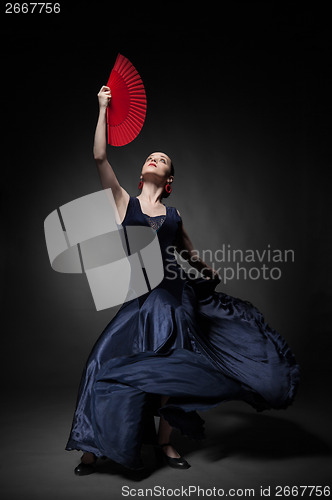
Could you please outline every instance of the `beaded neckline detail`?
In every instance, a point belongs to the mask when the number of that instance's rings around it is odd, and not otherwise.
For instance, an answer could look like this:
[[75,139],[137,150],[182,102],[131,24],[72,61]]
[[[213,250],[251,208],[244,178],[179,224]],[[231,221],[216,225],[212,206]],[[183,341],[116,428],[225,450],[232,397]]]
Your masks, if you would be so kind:
[[149,216],[146,214],[142,212],[142,213],[146,218],[150,226],[156,231],[161,227],[164,222],[166,218],[166,215]]

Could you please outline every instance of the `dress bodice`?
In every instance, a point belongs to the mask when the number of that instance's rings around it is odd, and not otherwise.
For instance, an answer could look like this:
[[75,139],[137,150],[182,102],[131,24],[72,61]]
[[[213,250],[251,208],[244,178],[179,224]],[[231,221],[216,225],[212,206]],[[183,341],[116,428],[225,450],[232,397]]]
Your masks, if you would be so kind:
[[[138,197],[130,196],[125,216],[121,225],[126,232],[126,226],[146,226],[151,227],[156,233],[158,238],[164,269],[164,279],[161,285],[175,289],[183,286],[183,277],[180,278],[181,271],[183,271],[182,267],[178,264],[175,254],[175,246],[181,230],[182,220],[175,207],[166,206],[166,214],[153,217],[143,213]],[[179,279],[182,283],[182,286],[178,281]]]
[[167,248],[175,245],[180,231],[180,227],[182,223],[182,219],[179,215],[175,207],[166,206],[166,214],[164,215],[152,217],[145,214],[142,211],[140,203],[137,197],[130,196],[125,216],[122,223],[122,227],[139,225],[144,226],[149,226],[156,230],[162,254],[166,252]]

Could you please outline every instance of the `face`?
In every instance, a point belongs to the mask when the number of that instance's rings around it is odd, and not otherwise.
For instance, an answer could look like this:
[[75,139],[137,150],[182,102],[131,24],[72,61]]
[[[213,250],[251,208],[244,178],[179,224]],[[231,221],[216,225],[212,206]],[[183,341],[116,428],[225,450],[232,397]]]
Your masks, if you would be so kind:
[[161,152],[157,152],[149,155],[146,160],[143,166],[142,174],[149,172],[153,172],[162,176],[166,178],[170,177],[171,159],[165,154]]

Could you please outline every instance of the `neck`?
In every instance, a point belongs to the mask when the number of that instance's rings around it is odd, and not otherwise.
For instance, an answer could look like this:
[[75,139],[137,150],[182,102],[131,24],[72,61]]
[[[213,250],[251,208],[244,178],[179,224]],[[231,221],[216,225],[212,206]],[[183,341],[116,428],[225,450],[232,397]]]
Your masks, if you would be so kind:
[[156,186],[155,184],[147,181],[144,181],[142,191],[140,195],[139,194],[139,198],[152,205],[158,205],[162,203],[161,198],[164,189],[165,188]]

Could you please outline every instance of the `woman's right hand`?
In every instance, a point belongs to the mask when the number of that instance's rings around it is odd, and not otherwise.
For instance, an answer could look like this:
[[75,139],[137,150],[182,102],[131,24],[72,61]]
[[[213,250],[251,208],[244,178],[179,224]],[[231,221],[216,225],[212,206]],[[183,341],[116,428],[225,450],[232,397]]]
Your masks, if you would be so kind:
[[100,109],[102,109],[106,110],[110,102],[111,98],[111,93],[110,88],[106,86],[102,86],[98,94],[98,98]]

